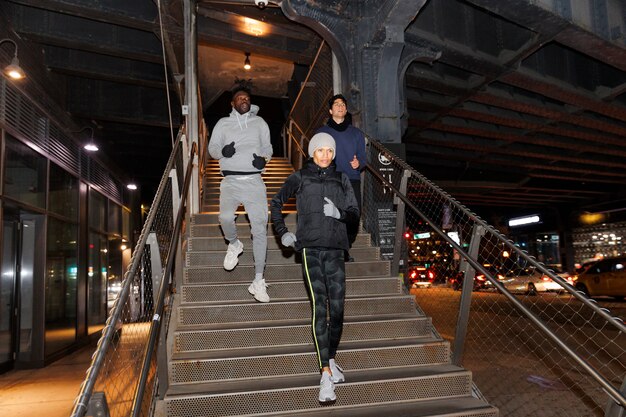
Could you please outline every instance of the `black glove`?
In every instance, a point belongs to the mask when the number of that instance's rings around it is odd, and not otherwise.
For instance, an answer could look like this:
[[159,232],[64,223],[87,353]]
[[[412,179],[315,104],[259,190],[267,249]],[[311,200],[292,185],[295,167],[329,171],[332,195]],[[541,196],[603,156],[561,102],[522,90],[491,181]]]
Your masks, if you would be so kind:
[[227,145],[222,148],[222,155],[227,158],[228,158],[232,157],[235,153],[235,145],[234,147],[235,142],[234,141]]
[[258,156],[254,153],[253,156],[254,158],[252,162],[252,165],[259,170],[261,170],[265,167],[266,163],[266,159],[264,157]]

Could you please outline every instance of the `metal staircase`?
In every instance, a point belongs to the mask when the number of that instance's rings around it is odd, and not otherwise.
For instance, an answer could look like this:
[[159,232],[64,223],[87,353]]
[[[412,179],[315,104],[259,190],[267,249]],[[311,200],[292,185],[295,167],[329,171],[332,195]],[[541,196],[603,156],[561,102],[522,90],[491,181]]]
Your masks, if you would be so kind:
[[[226,248],[217,218],[220,177],[216,161],[210,161],[204,178],[203,213],[194,216],[187,232],[185,276],[175,297],[168,335],[169,387],[163,400],[157,402],[156,416],[323,416],[498,416],[498,410],[472,395],[472,376],[470,372],[452,364],[449,342],[443,340],[404,288],[401,279],[391,276],[389,261],[379,260],[379,248],[371,246],[369,234],[360,233],[350,253],[356,261],[346,264],[347,283],[344,332],[336,360],[344,368],[347,382],[336,386],[337,400],[333,405],[323,406],[318,403],[319,377],[310,326],[310,307],[302,278],[299,254],[282,248],[269,225],[266,276],[271,303],[257,303],[246,290],[254,274],[249,226],[244,215],[237,217],[244,249],[236,269],[228,273],[221,267]],[[275,159],[269,163],[264,177],[270,199],[293,170],[287,160]],[[293,210],[285,217],[291,231],[295,231],[295,206],[294,201],[285,208]]]

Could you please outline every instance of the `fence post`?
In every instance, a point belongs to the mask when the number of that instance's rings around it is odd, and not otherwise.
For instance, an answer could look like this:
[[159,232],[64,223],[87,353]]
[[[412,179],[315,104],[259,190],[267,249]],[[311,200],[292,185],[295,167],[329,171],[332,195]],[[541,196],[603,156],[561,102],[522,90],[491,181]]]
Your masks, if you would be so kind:
[[[464,345],[469,319],[469,314],[471,303],[471,297],[474,284],[475,269],[468,263],[463,261],[461,264],[461,271],[465,269],[464,273],[463,284],[456,330],[454,341],[453,354],[452,363],[458,366],[462,366],[462,360],[464,349]],[[468,254],[471,259],[477,261],[480,242],[485,233],[485,228],[479,224],[475,224],[473,228],[470,243],[468,250]]]
[[109,411],[105,393],[103,392],[94,392],[89,401],[87,410],[84,417],[110,417],[110,413]]
[[[612,399],[614,398],[609,398],[607,407],[605,413],[604,417],[626,417],[626,409],[619,404]],[[625,377],[620,389],[621,393],[626,394],[626,377]]]
[[[405,222],[405,204],[403,200],[394,195],[394,202],[397,206],[396,216],[395,235],[393,261],[391,265],[391,272],[392,276],[398,276],[400,265],[400,258],[403,251],[404,240],[403,238]],[[399,188],[399,192],[405,196],[406,196],[408,179],[411,175],[410,170],[405,170],[404,169]],[[402,260],[403,266],[405,269],[406,255]]]

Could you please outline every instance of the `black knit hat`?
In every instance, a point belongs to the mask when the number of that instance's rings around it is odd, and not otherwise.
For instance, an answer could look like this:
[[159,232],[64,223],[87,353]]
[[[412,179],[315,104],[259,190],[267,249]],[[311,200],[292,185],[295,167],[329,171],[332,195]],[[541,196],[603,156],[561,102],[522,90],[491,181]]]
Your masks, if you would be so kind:
[[341,99],[343,101],[347,109],[347,103],[348,105],[346,98],[341,94],[337,94],[333,96],[332,96],[328,103],[329,108],[330,110],[333,106],[333,104],[337,99]]

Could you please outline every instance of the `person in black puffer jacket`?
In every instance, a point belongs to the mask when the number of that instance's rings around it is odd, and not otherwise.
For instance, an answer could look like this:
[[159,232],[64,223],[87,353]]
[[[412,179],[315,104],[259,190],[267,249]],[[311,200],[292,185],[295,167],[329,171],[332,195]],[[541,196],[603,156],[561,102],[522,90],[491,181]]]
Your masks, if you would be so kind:
[[[349,247],[347,228],[359,222],[359,208],[350,182],[346,175],[336,170],[333,161],[335,154],[335,142],[331,135],[324,133],[318,133],[312,137],[308,148],[311,158],[301,170],[289,176],[279,191],[271,200],[271,217],[276,234],[281,237],[281,243],[287,247],[291,246],[302,253],[303,276],[311,299],[313,333],[321,374],[319,401],[323,403],[335,401],[334,384],[345,381],[342,370],[334,360],[342,332],[345,292],[345,274],[344,253]],[[283,219],[282,206],[294,195],[296,196],[297,218],[297,231],[295,235],[288,230]]]

